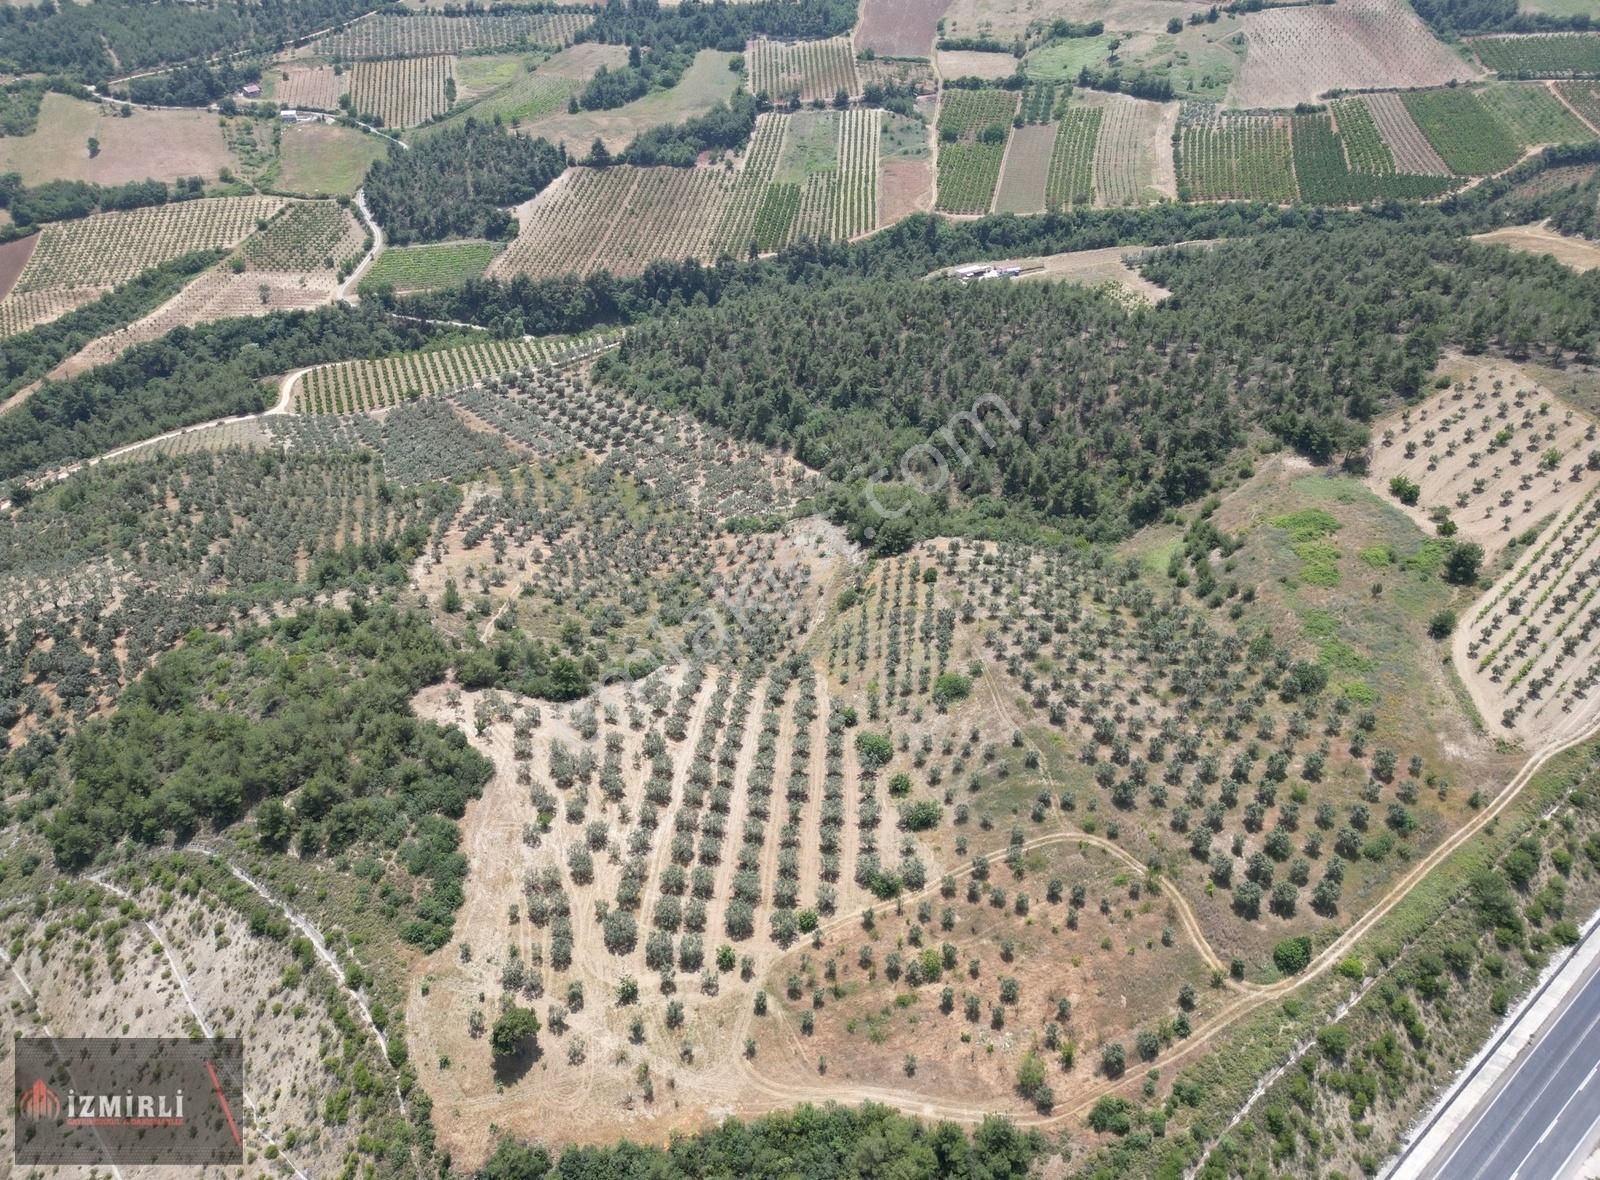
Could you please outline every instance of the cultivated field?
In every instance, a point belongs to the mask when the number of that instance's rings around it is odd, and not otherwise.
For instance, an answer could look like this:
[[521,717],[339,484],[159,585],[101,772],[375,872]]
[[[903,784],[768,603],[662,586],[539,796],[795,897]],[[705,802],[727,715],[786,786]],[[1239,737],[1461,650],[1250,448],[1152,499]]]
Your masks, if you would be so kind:
[[[1357,100],[1364,105],[1391,156],[1397,171],[1415,174],[1449,174],[1451,170],[1418,126],[1400,94],[1369,94]],[[1367,145],[1364,158],[1373,161],[1372,170],[1380,170],[1382,157]],[[1335,106],[1336,119],[1343,106]],[[1357,143],[1353,137],[1349,142]]]
[[748,43],[745,55],[750,90],[757,94],[765,92],[775,104],[791,98],[807,104],[815,98],[830,102],[839,91],[852,96],[861,93],[862,83],[857,73],[854,49],[848,36],[797,42],[783,42],[760,38]]
[[93,301],[105,293],[102,287],[54,287],[47,289],[24,293],[13,292],[0,300],[0,338],[18,334],[55,319],[78,307]]
[[[995,211],[1023,214],[1044,212],[1049,182],[1057,180],[1057,127],[1050,123],[1028,125],[1013,132],[995,200]],[[1093,146],[1093,135],[1083,135],[1086,112],[1074,111],[1062,121],[1062,134],[1071,140],[1064,154],[1071,160],[1062,166],[1061,174],[1076,177],[1081,170],[1086,203],[1092,200],[1092,186],[1088,178]]]
[[724,251],[742,257],[753,243],[765,252],[802,238],[851,238],[876,227],[880,111],[854,110],[761,115],[741,166],[734,170],[620,167],[572,169],[519,211],[520,235],[489,267],[490,276],[584,274],[605,268],[616,274],[638,274],[654,258],[713,258]]
[[1114,207],[1143,203],[1155,196],[1177,199],[1176,180],[1171,140],[1179,117],[1180,103],[1157,104],[1120,95],[1106,95],[1096,145],[1093,172],[1097,205]]
[[1282,108],[1317,99],[1331,89],[1400,88],[1438,86],[1475,77],[1475,72],[1436,38],[1403,0],[1342,0],[1337,4],[1273,9],[1244,16],[1242,23],[1249,49],[1229,96],[1232,103],[1245,108]]
[[953,213],[985,213],[991,207],[1019,99],[1017,92],[995,89],[948,90],[943,93],[937,127],[939,133],[937,209]]
[[1523,153],[1510,133],[1491,113],[1475,92],[1461,88],[1413,92],[1403,95],[1401,99],[1416,125],[1449,169],[1458,175],[1472,176],[1498,172],[1516,163]]
[[321,124],[301,124],[282,128],[279,150],[279,165],[276,188],[309,196],[351,196],[357,191],[371,163],[388,155],[389,145],[383,138],[348,128]]
[[1091,206],[1095,200],[1094,168],[1099,136],[1106,108],[1096,107],[1072,107],[1062,117],[1051,148],[1046,206],[1052,211],[1075,206]]
[[942,51],[937,51],[936,58],[940,75],[945,78],[976,77],[986,79],[1000,79],[1008,77],[1021,71],[1021,65],[1018,59],[1009,53],[966,51]]
[[458,286],[467,279],[481,275],[500,248],[498,244],[485,241],[460,241],[385,250],[363,276],[361,285],[388,285],[398,292],[431,290]]
[[294,412],[306,414],[350,414],[376,410],[471,384],[487,376],[497,376],[538,364],[554,363],[569,356],[589,351],[596,345],[592,340],[571,341],[496,341],[425,352],[414,352],[380,360],[343,362],[311,368],[296,381],[292,392]]
[[442,55],[424,57],[356,62],[351,72],[350,94],[356,110],[361,113],[377,115],[384,125],[403,128],[417,126],[449,111],[452,104],[446,89],[447,82],[453,80],[454,58]]
[[1521,146],[1587,142],[1595,138],[1595,132],[1569,109],[1547,84],[1532,82],[1490,85],[1477,92],[1484,105]]
[[[50,92],[44,95],[35,133],[19,137],[0,136],[0,172],[18,171],[26,184],[35,185],[54,180],[76,180],[112,185],[153,178],[170,182],[196,174],[213,181],[224,167],[238,169],[240,164],[224,140],[217,116],[203,111],[148,111],[137,108],[130,118],[117,117],[111,107]],[[99,142],[92,156],[87,144],[91,137]]]
[[392,58],[459,53],[525,45],[558,48],[566,45],[592,21],[590,15],[578,12],[448,15],[430,13],[410,15],[383,13],[359,22],[343,32],[331,34],[313,43],[310,50],[320,56],[347,58]]
[[270,217],[283,205],[283,199],[272,197],[202,199],[127,211],[93,215],[85,219],[48,225],[41,233],[39,243],[18,281],[12,295],[71,287],[109,287],[125,281],[154,266],[194,250],[234,247],[257,230],[257,223]]
[[853,43],[858,51],[870,49],[882,56],[929,58],[933,52],[938,24],[948,0],[863,0],[859,7],[860,15],[853,34]]
[[1579,81],[1557,83],[1555,87],[1560,97],[1592,128],[1600,132],[1600,83]]
[[874,83],[913,88],[918,94],[931,94],[937,86],[932,66],[923,58],[893,58],[878,56],[868,60],[858,59],[855,64],[857,75],[863,87]]
[[339,72],[329,64],[304,64],[294,60],[268,69],[263,76],[263,96],[285,107],[338,111],[340,97],[350,89],[352,75],[348,67]]
[[1488,36],[1470,39],[1469,44],[1481,63],[1502,76],[1560,78],[1600,76],[1600,33],[1557,33],[1509,36]]
[[1397,173],[1370,119],[1363,122],[1364,107],[1352,102],[1345,113],[1352,116],[1335,130],[1332,117],[1322,114],[1294,115],[1291,128],[1296,184],[1301,200],[1322,204],[1347,205],[1383,199],[1423,199],[1440,195],[1457,182],[1446,176],[1421,176]]
[[274,215],[265,229],[251,236],[239,252],[251,270],[277,272],[332,271],[352,267],[364,252],[366,232],[351,211],[332,201],[296,201],[290,203]]
[[1179,195],[1187,200],[1255,200],[1290,202],[1297,198],[1289,119],[1281,116],[1249,116],[1202,114],[1194,121],[1180,124],[1177,166]]

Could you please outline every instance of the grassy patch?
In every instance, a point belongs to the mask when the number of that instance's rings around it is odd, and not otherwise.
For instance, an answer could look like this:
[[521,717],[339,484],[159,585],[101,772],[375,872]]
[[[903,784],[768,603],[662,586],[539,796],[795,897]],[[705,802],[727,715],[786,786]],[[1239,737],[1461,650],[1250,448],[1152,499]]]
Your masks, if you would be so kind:
[[1082,68],[1086,66],[1097,68],[1107,63],[1113,38],[1108,34],[1099,37],[1066,39],[1037,49],[1027,55],[1022,64],[1022,71],[1030,81],[1045,82],[1075,82]]
[[389,145],[384,139],[348,128],[314,124],[284,127],[282,133],[277,187],[286,192],[308,195],[354,195],[372,162],[387,156]]
[[432,290],[456,286],[482,273],[497,251],[496,244],[485,241],[462,241],[388,250],[381,254],[361,283],[362,289],[388,284],[398,291]]
[[1300,577],[1306,584],[1323,587],[1338,586],[1340,579],[1338,563],[1342,551],[1324,539],[1339,530],[1341,522],[1321,508],[1308,508],[1273,518],[1268,522],[1290,534],[1292,550],[1301,561]]

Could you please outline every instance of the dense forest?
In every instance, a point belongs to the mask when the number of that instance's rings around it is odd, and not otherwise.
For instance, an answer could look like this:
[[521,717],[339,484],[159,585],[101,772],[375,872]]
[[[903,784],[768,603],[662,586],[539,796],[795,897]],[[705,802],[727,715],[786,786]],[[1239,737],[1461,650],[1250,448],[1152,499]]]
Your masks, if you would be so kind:
[[390,156],[373,164],[364,183],[366,199],[393,246],[466,237],[501,238],[515,234],[515,221],[503,208],[529,200],[560,175],[567,165],[563,152],[546,141],[507,134],[498,121],[486,124],[470,117],[460,125],[422,139],[408,151],[394,149]]
[[749,39],[759,36],[782,40],[816,39],[850,33],[857,16],[855,0],[763,0],[757,3],[728,3],[687,0],[672,6],[660,5],[654,0],[617,0],[604,6],[594,23],[581,34],[578,40],[663,49],[714,49],[742,54]]
[[85,457],[195,422],[262,410],[277,397],[260,379],[305,365],[384,354],[421,345],[437,333],[431,328],[396,321],[378,311],[339,307],[218,321],[193,328],[180,328],[151,343],[137,346],[115,361],[64,381],[46,384],[18,408],[0,417],[0,480]]
[[725,104],[719,102],[707,113],[679,124],[655,127],[639,135],[618,158],[616,162],[643,166],[656,165],[692,167],[702,152],[736,150],[748,143],[759,109],[756,99],[741,90]]
[[276,50],[296,38],[348,20],[381,6],[384,0],[220,0],[213,4],[153,4],[127,0],[99,0],[92,4],[42,2],[0,7],[0,68],[12,72],[63,72],[85,82],[100,83],[113,76],[173,63],[192,62],[246,49]]
[[279,850],[292,843],[301,855],[339,852],[370,841],[396,851],[410,873],[432,881],[403,936],[429,950],[445,943],[460,899],[466,861],[457,852],[457,820],[491,775],[491,763],[468,746],[463,733],[416,720],[406,702],[418,689],[444,678],[449,654],[423,615],[380,604],[298,614],[263,628],[244,628],[229,639],[205,635],[165,655],[126,691],[114,716],[85,725],[68,744],[71,792],[46,829],[58,862],[78,868],[126,836],[148,844],[172,837],[183,843],[204,827],[223,828],[253,813],[260,843]]
[[704,1180],[735,1176],[745,1180],[787,1180],[791,1177],[881,1177],[896,1180],[1023,1180],[1046,1145],[1038,1132],[1023,1132],[999,1117],[988,1117],[970,1136],[953,1122],[927,1124],[872,1103],[856,1107],[804,1105],[746,1123],[734,1118],[699,1134],[677,1138],[665,1149],[624,1142],[612,1147],[574,1147],[553,1160],[545,1149],[505,1139],[477,1174],[477,1180]]
[[[901,484],[930,493],[912,518],[900,517],[898,539],[953,526],[946,513],[962,499],[980,519],[1022,514],[1094,539],[1113,539],[1206,492],[1220,468],[1258,425],[1320,462],[1361,455],[1373,414],[1420,391],[1443,344],[1524,354],[1541,342],[1550,359],[1593,352],[1600,327],[1600,285],[1551,262],[1473,247],[1452,236],[1376,226],[1278,232],[1247,242],[1167,252],[1145,263],[1144,274],[1173,293],[1153,309],[1130,312],[1109,298],[1068,286],[847,282],[800,291],[760,292],[683,310],[638,326],[599,368],[601,379],[645,400],[685,409],[740,436],[783,448],[838,482]],[[886,456],[904,455],[900,470],[878,471]]]
[[1513,32],[1531,32],[1565,28],[1588,29],[1594,21],[1586,14],[1564,17],[1520,11],[1517,0],[1412,0],[1415,11],[1440,34],[1447,38],[1462,34],[1496,31]]

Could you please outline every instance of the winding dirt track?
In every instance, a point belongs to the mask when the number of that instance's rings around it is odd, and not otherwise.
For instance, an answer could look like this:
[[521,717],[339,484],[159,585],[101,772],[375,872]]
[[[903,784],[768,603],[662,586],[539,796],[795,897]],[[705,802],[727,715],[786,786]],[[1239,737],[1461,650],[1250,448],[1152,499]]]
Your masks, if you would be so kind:
[[[1489,805],[1393,884],[1389,892],[1319,954],[1302,973],[1268,985],[1229,983],[1234,998],[1194,1030],[1193,1035],[1158,1059],[1164,1069],[1192,1057],[1242,1017],[1301,988],[1326,973],[1402,901],[1421,880],[1514,803],[1533,776],[1552,759],[1594,738],[1600,724],[1563,737],[1559,733],[1531,756]],[[777,1107],[804,1101],[829,1102],[871,1101],[922,1117],[974,1123],[995,1112],[994,1106],[933,1099],[902,1089],[868,1086],[798,1086],[765,1080],[747,1059],[738,1062],[745,1081],[744,1100],[757,1093]],[[1019,1126],[1050,1129],[1081,1118],[1100,1097],[1140,1082],[1131,1072],[1119,1080],[1104,1079],[1074,1103],[1056,1108],[1049,1115],[1011,1116]],[[1024,850],[1073,841],[1102,847],[1141,872],[1146,867],[1120,847],[1097,836],[1066,830],[1026,841]],[[1188,903],[1172,888],[1161,893],[1174,906],[1187,932],[1207,962],[1220,969],[1222,963],[1205,939]],[[820,926],[823,933],[859,922],[866,907]],[[746,1012],[737,1034],[744,1036],[754,1016]],[[937,890],[936,885],[904,899],[911,903]],[[954,873],[958,878],[971,873],[970,862]],[[781,1008],[772,1011],[778,1021],[785,1021]]]

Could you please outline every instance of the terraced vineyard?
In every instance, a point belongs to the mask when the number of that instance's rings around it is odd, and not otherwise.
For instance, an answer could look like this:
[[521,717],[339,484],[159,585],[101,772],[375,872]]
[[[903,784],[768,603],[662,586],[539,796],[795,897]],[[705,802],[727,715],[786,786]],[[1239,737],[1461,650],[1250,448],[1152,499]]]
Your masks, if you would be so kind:
[[1505,77],[1568,78],[1600,75],[1600,33],[1559,33],[1476,37],[1469,44],[1484,66]]
[[121,212],[98,214],[84,219],[50,224],[41,233],[39,244],[17,282],[13,295],[61,288],[108,287],[121,283],[156,265],[194,250],[235,247],[282,207],[284,200],[275,196],[201,199]]
[[434,13],[404,15],[391,11],[378,14],[316,41],[312,47],[323,56],[353,59],[418,57],[435,54],[452,54],[525,45],[558,48],[571,44],[574,38],[593,21],[591,16],[582,12],[479,14],[451,16]]
[[384,125],[402,128],[417,126],[449,111],[452,104],[447,92],[447,83],[453,80],[453,58],[444,54],[391,60],[357,61],[353,67],[350,94],[357,113],[377,115]]
[[995,89],[958,90],[944,92],[938,124],[939,141],[936,209],[953,213],[985,213],[991,209],[1013,117],[1017,114],[1019,96],[1015,92]]
[[348,209],[332,201],[296,201],[290,203],[272,218],[265,230],[250,236],[240,253],[251,269],[278,272],[314,271],[320,269],[341,269],[359,259],[364,251],[365,231]]
[[1094,201],[1094,166],[1096,147],[1103,115],[1103,108],[1071,107],[1059,122],[1049,165],[1045,205],[1052,211],[1069,207],[1091,205]]
[[314,414],[341,414],[371,411],[463,386],[488,376],[504,374],[533,365],[554,363],[593,351],[600,343],[595,337],[576,341],[497,341],[368,361],[355,361],[319,366],[304,373],[292,391],[295,412]]
[[839,91],[851,96],[860,94],[863,86],[856,68],[855,52],[849,36],[791,43],[760,38],[750,42],[745,53],[750,89],[755,94],[766,93],[776,104],[792,97],[805,104],[817,99],[831,102]]
[[1193,200],[1257,200],[1287,203],[1295,200],[1298,194],[1292,167],[1293,155],[1289,120],[1283,117],[1226,115],[1182,126],[1176,158],[1180,197]]
[[1522,153],[1510,135],[1472,91],[1444,89],[1409,93],[1400,97],[1417,126],[1450,170],[1461,176],[1475,176],[1498,172],[1516,163]]

